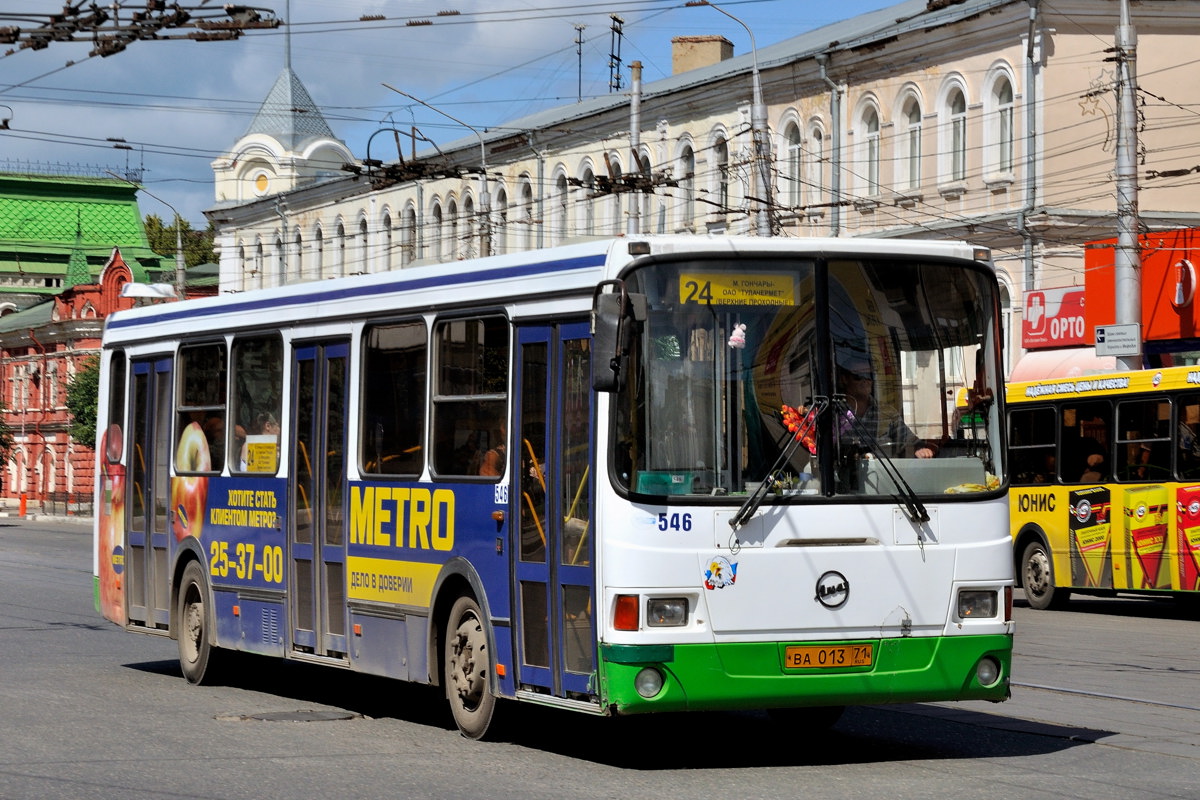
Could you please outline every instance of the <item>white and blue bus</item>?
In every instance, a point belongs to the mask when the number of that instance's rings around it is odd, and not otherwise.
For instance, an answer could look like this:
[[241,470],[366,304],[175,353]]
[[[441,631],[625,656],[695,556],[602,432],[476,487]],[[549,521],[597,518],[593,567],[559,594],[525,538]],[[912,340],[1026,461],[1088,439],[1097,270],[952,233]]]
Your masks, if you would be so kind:
[[[126,630],[176,638],[185,678],[202,683],[234,649],[444,687],[457,726],[469,738],[486,734],[500,697],[607,715],[730,708],[784,710],[823,719],[847,704],[1007,698],[1011,664],[1013,575],[1004,462],[997,283],[987,250],[938,242],[647,235],[137,308],[108,317],[102,346],[95,568],[97,609]],[[970,414],[954,398],[967,386]]]

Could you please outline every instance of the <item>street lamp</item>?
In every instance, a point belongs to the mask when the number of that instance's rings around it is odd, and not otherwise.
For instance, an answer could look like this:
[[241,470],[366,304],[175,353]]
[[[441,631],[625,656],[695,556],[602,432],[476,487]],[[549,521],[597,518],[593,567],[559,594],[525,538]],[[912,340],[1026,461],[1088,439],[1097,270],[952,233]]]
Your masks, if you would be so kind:
[[480,193],[479,204],[483,228],[481,255],[486,256],[491,255],[490,226],[490,199],[488,185],[486,159],[486,148],[482,135],[477,129],[416,97],[383,82],[383,86],[416,102],[471,130],[479,139],[481,150],[481,156]]
[[767,111],[763,100],[755,39],[750,27],[743,21],[708,0],[690,0],[685,3],[685,7],[708,6],[736,22],[745,29],[750,38],[753,64],[752,71],[752,93],[751,126],[756,155],[758,183],[760,196],[757,200],[758,209],[756,213],[757,232],[759,236],[771,237],[771,224],[770,217],[771,197],[769,164],[770,156],[770,145],[767,128]]
[[175,236],[176,240],[175,249],[175,278],[174,282],[177,295],[180,300],[186,299],[186,272],[181,233],[182,225],[182,217],[173,205],[132,181],[111,171],[105,170],[108,174],[133,186],[144,193],[167,206],[175,215]]

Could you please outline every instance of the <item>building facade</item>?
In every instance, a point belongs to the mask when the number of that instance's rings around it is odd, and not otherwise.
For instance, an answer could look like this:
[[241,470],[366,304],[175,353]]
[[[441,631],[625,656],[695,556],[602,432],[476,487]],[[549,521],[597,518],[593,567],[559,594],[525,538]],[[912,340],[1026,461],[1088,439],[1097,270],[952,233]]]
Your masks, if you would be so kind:
[[[677,75],[643,85],[635,72],[631,94],[605,96],[545,111],[407,158],[402,151],[389,160],[377,151],[340,165],[341,151],[285,137],[290,125],[277,112],[270,117],[278,134],[259,125],[217,163],[217,203],[208,215],[218,229],[222,292],[556,245],[574,240],[635,232],[756,233],[758,211],[768,209],[773,236],[952,237],[991,247],[1006,295],[1010,368],[1021,354],[1021,298],[1028,290],[1084,284],[1084,243],[1113,236],[1117,211],[1114,186],[1117,105],[1113,46],[1120,0],[910,0],[738,56],[726,40],[686,36],[675,40]],[[1200,7],[1196,0],[1132,0],[1139,77],[1140,221],[1148,231],[1200,224],[1200,200],[1188,176],[1199,155],[1183,110],[1200,99],[1200,86],[1176,73]],[[755,146],[750,85],[757,62],[767,114],[769,157]],[[264,157],[260,168],[233,175],[225,169],[254,139]],[[319,110],[284,106],[311,125]],[[405,132],[385,128],[383,142]],[[766,186],[759,166],[768,157]],[[316,138],[336,141],[322,128]]]

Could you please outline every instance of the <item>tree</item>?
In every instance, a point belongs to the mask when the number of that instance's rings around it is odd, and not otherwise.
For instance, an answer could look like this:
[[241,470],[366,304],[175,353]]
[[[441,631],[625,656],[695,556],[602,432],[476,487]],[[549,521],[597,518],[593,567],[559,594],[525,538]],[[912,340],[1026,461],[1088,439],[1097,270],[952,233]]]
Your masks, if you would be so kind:
[[97,356],[91,355],[80,364],[67,389],[66,405],[71,417],[69,435],[78,443],[95,447],[98,410],[100,374],[100,362]]
[[[214,262],[216,258],[213,246],[215,231],[211,221],[205,231],[193,231],[188,220],[181,220],[181,239],[184,255],[185,268],[191,268],[201,264]],[[150,215],[145,218],[144,227],[150,247],[154,252],[168,258],[171,266],[175,265],[176,244],[175,225],[165,225],[162,219],[156,215]]]

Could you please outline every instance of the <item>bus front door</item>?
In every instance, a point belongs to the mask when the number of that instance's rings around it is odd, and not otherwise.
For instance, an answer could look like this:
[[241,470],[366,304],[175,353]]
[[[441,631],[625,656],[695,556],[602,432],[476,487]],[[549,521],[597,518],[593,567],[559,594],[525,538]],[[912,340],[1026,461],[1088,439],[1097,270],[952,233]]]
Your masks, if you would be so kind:
[[510,495],[519,524],[511,527],[515,541],[510,545],[517,596],[514,631],[519,690],[584,701],[597,690],[589,682],[595,670],[594,573],[592,522],[592,405],[589,325],[582,323],[525,327],[518,329],[517,400],[510,473],[512,480]]
[[164,629],[169,626],[170,580],[168,571],[170,524],[170,465],[172,418],[172,359],[165,358],[132,362],[132,406],[129,427],[129,471],[127,507],[126,578],[127,615],[131,624]]
[[345,590],[345,518],[344,507],[347,383],[349,344],[343,341],[323,343],[306,343],[295,348],[293,363],[293,410],[289,444],[292,479],[289,541],[291,574],[290,578],[291,648],[295,652],[345,660],[347,652]]

